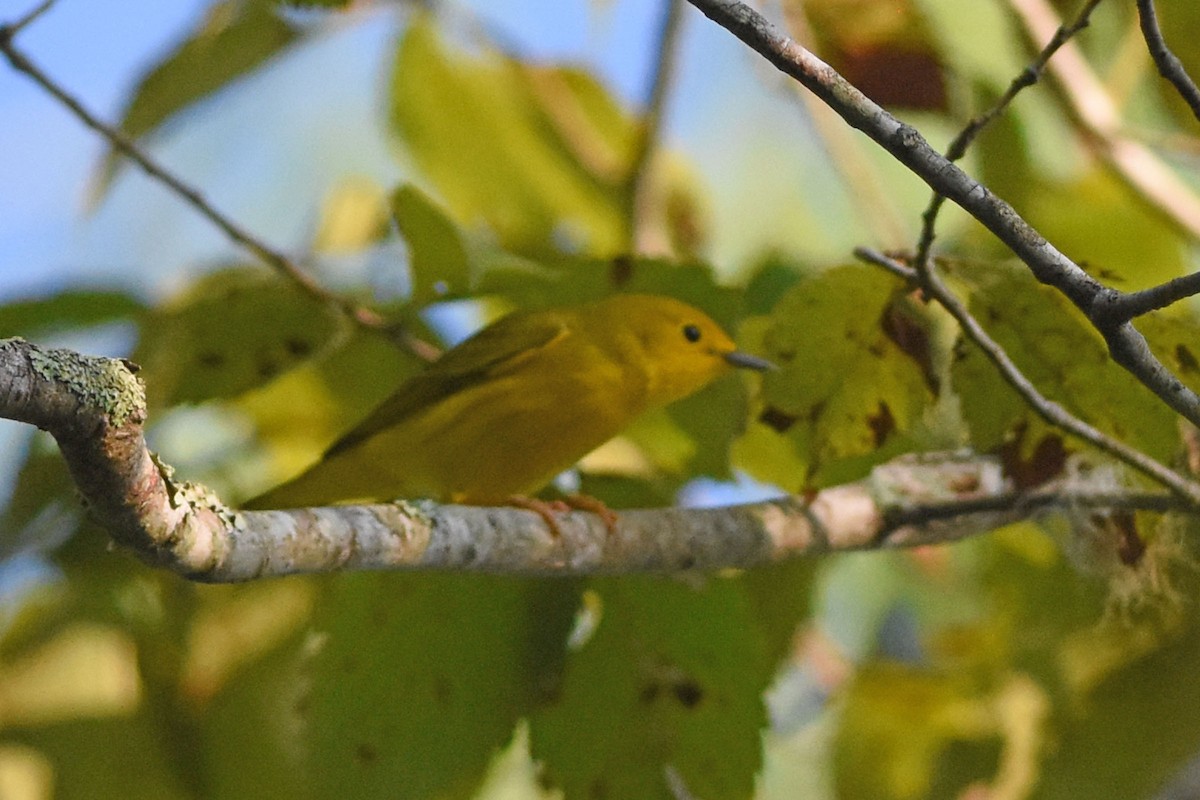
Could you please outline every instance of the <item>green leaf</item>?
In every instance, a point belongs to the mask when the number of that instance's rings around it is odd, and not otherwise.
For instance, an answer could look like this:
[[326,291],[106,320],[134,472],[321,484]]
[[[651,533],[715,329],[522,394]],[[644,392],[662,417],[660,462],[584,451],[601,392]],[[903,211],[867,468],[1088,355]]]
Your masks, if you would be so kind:
[[203,277],[176,299],[148,313],[133,359],[142,365],[150,404],[161,406],[233,396],[264,383],[309,358],[328,345],[337,330],[337,313],[286,281],[255,267],[232,267]]
[[552,701],[531,718],[531,750],[534,758],[543,761],[548,779],[563,789],[567,798],[598,797],[669,798],[679,796],[668,787],[667,770],[673,771],[692,797],[750,798],[761,757],[760,735],[767,722],[762,694],[773,667],[751,603],[739,581],[708,579],[700,590],[675,579],[625,578],[594,582],[601,606],[599,626],[589,640],[569,657],[563,682]]
[[623,226],[620,194],[608,164],[624,165],[633,123],[614,121],[616,104],[599,99],[606,94],[587,73],[559,68],[534,68],[493,55],[473,57],[450,50],[427,21],[416,21],[401,40],[393,72],[390,105],[391,122],[414,161],[446,201],[456,219],[471,225],[485,220],[506,247],[519,252],[545,253],[560,249],[563,238],[587,252],[610,252],[619,246]]
[[74,534],[82,521],[83,511],[75,497],[75,485],[61,454],[54,448],[40,449],[31,447],[17,474],[11,497],[0,518],[0,561],[22,551],[44,552],[60,544]]
[[[1023,265],[1006,262],[983,265],[953,264],[951,274],[970,288],[969,309],[1041,393],[1101,430],[1159,459],[1169,459],[1176,451],[1179,440],[1173,412],[1130,375],[1111,361],[1102,338],[1062,294],[1037,282]],[[1005,381],[975,345],[965,341],[959,344],[951,372],[976,449],[992,450],[1014,437],[1022,437],[1026,447],[1041,443],[1048,428]]]
[[197,795],[170,770],[164,739],[171,735],[158,721],[145,712],[128,717],[111,717],[96,719],[78,719],[32,728],[6,731],[6,739],[34,747],[48,757],[54,768],[54,797],[64,800],[183,800]]
[[357,798],[466,798],[472,794],[494,754],[508,742],[518,719],[527,711],[547,672],[558,665],[574,605],[570,584],[504,580],[475,575],[346,575],[334,583],[313,624],[328,638],[313,664],[311,699],[307,712],[314,794],[319,797],[351,795]]
[[1190,389],[1200,392],[1200,320],[1177,313],[1158,312],[1139,318],[1134,325],[1145,337],[1153,353]]
[[349,7],[353,2],[353,0],[275,0],[281,5],[298,7],[303,8],[315,8],[344,9]]
[[46,298],[13,301],[0,305],[0,337],[21,336],[32,338],[61,330],[83,328],[107,323],[135,320],[144,308],[140,300],[122,291],[98,289],[68,289]]
[[[298,31],[278,15],[273,3],[266,0],[222,0],[210,8],[196,30],[142,78],[122,116],[120,128],[130,139],[137,139],[156,130],[173,116],[256,68],[296,40]],[[122,156],[111,148],[104,160],[94,191],[97,197],[102,196],[123,164]]]
[[923,415],[934,398],[928,357],[930,334],[921,310],[903,296],[901,282],[879,271],[861,267],[839,267],[801,281],[784,295],[759,333],[764,354],[782,368],[763,377],[762,407],[736,451],[737,461],[758,478],[792,489],[861,478],[871,466],[915,445]]
[[296,800],[314,796],[304,771],[302,710],[306,697],[304,676],[306,635],[292,639],[233,678],[205,709],[203,720],[204,754],[211,796],[216,798],[287,797]]
[[446,295],[454,296],[467,292],[471,287],[471,255],[460,231],[436,203],[417,187],[405,183],[394,192],[391,199],[392,214],[409,248],[412,277],[412,304],[420,306]]

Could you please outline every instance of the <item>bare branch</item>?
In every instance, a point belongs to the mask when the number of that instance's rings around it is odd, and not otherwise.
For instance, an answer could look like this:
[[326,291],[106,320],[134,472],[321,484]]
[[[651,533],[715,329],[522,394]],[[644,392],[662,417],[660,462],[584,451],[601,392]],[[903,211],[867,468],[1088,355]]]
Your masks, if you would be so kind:
[[1006,352],[983,328],[966,307],[948,288],[932,268],[921,274],[879,253],[866,248],[858,248],[854,253],[863,260],[884,267],[895,274],[908,278],[946,309],[954,317],[967,337],[979,347],[1005,380],[1026,402],[1046,422],[1076,436],[1125,463],[1169,489],[1195,506],[1200,506],[1200,485],[1135,449],[1113,438],[1073,415],[1059,404],[1046,398],[1019,369]]
[[1026,264],[1037,279],[1058,289],[1088,316],[1104,336],[1113,358],[1173,409],[1195,424],[1200,425],[1200,397],[1187,387],[1156,358],[1141,335],[1129,323],[1101,328],[1095,308],[1109,302],[1117,292],[1100,284],[1045,239],[1009,205],[932,148],[919,132],[889,114],[817,57],[781,33],[759,13],[737,0],[689,0],[692,4],[784,72],[812,91],[853,127],[865,133],[934,190],[959,205],[999,238]]
[[630,252],[638,252],[642,249],[640,240],[641,220],[646,209],[649,169],[659,138],[661,125],[674,74],[682,23],[683,0],[663,0],[663,13],[656,48],[656,57],[644,110],[624,184],[627,232],[627,247]]
[[1150,54],[1161,75],[1171,83],[1189,106],[1196,117],[1200,120],[1200,89],[1187,73],[1181,61],[1170,49],[1166,42],[1158,23],[1154,0],[1137,0],[1137,4],[1140,26]]
[[[910,226],[898,207],[891,187],[887,186],[865,151],[866,143],[853,131],[848,129],[834,111],[795,81],[789,83],[792,90],[789,95],[798,101],[812,124],[814,133],[827,153],[829,162],[847,188],[849,197],[859,211],[860,220],[870,231],[874,241],[899,248],[910,238]],[[812,41],[812,34],[804,3],[799,0],[790,0],[781,4],[784,20],[790,35],[802,43]]]
[[439,352],[437,348],[385,319],[375,312],[327,290],[283,253],[271,247],[214,207],[198,190],[187,184],[145,153],[123,132],[101,120],[22,53],[11,40],[17,26],[0,27],[0,49],[14,69],[25,74],[68,109],[85,125],[98,133],[116,149],[140,166],[145,173],[172,191],[223,232],[230,240],[243,247],[316,299],[335,308],[362,327],[383,332],[416,356],[427,361],[435,359]]
[[57,0],[45,0],[14,23],[0,27],[0,40],[4,40],[11,39],[27,26],[39,18],[51,8]]
[[1171,280],[1159,285],[1142,290],[1112,296],[1108,301],[1097,305],[1096,316],[1110,324],[1120,324],[1152,311],[1166,307],[1178,301],[1200,293],[1200,273],[1192,273]]
[[[960,160],[983,129],[1003,113],[1021,91],[1036,84],[1051,57],[1076,34],[1090,24],[1090,16],[1101,0],[1088,0],[1077,16],[1074,22],[1060,26],[1050,40],[1020,74],[1014,78],[1007,89],[991,108],[971,119],[950,144],[945,153],[946,158],[952,162]],[[918,265],[918,270],[926,270],[935,234],[936,221],[945,199],[943,195],[935,193],[922,216],[923,223],[914,262]]]
[[0,416],[40,426],[54,436],[90,511],[115,539],[146,561],[198,581],[229,582],[289,574],[354,569],[458,570],[519,575],[571,575],[717,569],[752,566],[806,554],[954,541],[1030,515],[1030,510],[1079,505],[1160,510],[1185,509],[1185,504],[1172,496],[1047,487],[1031,495],[1012,491],[997,460],[965,453],[902,458],[878,468],[864,481],[826,489],[810,498],[787,497],[768,502],[718,509],[663,509],[620,512],[614,531],[596,515],[579,512],[563,515],[554,534],[537,514],[525,510],[441,505],[423,501],[282,511],[242,512],[228,508],[201,486],[180,482],[147,449],[142,432],[145,410],[142,387],[125,361],[84,356],[67,350],[42,350],[21,339],[0,340]]

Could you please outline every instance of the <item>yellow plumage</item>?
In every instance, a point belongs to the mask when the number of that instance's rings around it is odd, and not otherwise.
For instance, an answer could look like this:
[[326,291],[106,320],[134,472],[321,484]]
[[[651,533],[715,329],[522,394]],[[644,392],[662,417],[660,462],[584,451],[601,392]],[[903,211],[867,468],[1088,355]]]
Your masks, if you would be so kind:
[[687,396],[737,366],[765,369],[768,363],[738,352],[729,336],[704,313],[673,298],[643,295],[619,295],[573,308],[514,313],[491,324],[445,354],[426,371],[401,385],[394,394],[328,450],[323,459],[294,479],[248,503],[246,508],[278,508],[423,497],[481,504],[502,503],[511,496],[534,492],[643,413]]

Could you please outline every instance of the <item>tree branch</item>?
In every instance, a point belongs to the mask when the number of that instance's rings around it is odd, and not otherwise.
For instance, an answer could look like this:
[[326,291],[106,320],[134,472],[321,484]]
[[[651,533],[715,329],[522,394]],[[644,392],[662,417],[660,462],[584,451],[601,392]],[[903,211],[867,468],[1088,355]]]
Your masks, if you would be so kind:
[[1182,63],[1169,48],[1158,24],[1154,0],[1137,0],[1137,4],[1140,26],[1150,54],[1160,74],[1172,84],[1191,109],[1194,115],[1200,120],[1200,90],[1187,73]]
[[13,40],[16,33],[37,15],[49,7],[50,3],[45,3],[16,24],[0,26],[0,50],[14,69],[26,75],[69,110],[85,125],[95,131],[119,151],[135,163],[150,177],[166,187],[222,231],[229,239],[247,250],[314,298],[333,307],[360,326],[385,333],[418,358],[432,362],[440,351],[403,328],[399,328],[372,310],[359,305],[326,289],[288,257],[270,246],[217,209],[197,190],[169,171],[137,146],[135,142],[118,129],[102,121],[64,88],[52,79],[17,48]]
[[36,425],[52,433],[91,512],[116,540],[148,562],[201,582],[229,582],[300,573],[374,569],[451,570],[521,575],[570,575],[744,568],[807,554],[955,541],[1028,516],[1032,510],[1077,505],[1159,511],[1190,508],[1172,495],[1120,493],[1078,485],[1047,486],[1035,493],[1014,492],[995,459],[964,454],[901,458],[878,468],[864,481],[826,489],[809,498],[787,497],[768,502],[716,509],[667,509],[622,511],[613,531],[596,515],[578,512],[564,515],[555,534],[537,514],[525,510],[439,505],[427,501],[248,513],[231,509],[201,486],[175,481],[170,470],[147,450],[142,430],[146,414],[142,387],[126,361],[85,356],[68,350],[43,350],[21,339],[0,340],[0,416]]
[[644,109],[623,186],[625,200],[627,232],[627,249],[631,252],[639,252],[643,249],[640,242],[641,220],[647,206],[647,190],[649,170],[658,141],[667,100],[673,79],[683,15],[683,0],[663,0],[663,12],[657,40],[656,56]]
[[1128,323],[1112,325],[1102,311],[1120,293],[1099,283],[1046,240],[1009,205],[931,147],[918,131],[889,114],[817,57],[781,33],[760,14],[737,0],[688,0],[694,6],[819,97],[853,127],[859,129],[929,185],[931,189],[959,205],[1001,240],[1026,264],[1037,279],[1058,289],[1087,316],[1104,336],[1112,358],[1172,408],[1194,424],[1200,425],[1200,396],[1188,388],[1153,355],[1143,337]]

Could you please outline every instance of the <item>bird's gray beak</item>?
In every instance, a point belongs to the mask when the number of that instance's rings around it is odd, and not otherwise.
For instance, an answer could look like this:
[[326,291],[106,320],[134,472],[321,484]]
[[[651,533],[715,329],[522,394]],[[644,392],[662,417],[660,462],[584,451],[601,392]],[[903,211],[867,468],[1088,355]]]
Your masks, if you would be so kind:
[[774,371],[779,369],[777,365],[765,359],[739,351],[735,351],[723,354],[726,361],[734,366],[759,371]]

